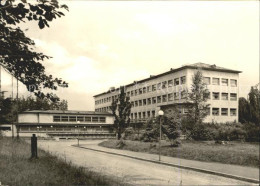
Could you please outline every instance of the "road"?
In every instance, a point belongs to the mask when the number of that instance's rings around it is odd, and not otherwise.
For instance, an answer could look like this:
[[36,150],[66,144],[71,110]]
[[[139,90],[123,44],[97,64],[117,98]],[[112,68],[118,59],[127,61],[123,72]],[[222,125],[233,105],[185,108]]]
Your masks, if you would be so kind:
[[[70,145],[78,143],[75,141],[38,141],[39,147],[56,155],[71,162],[76,165],[80,166],[85,167],[91,170],[99,173],[117,178],[119,182],[123,182],[128,183],[135,185],[181,185],[179,184],[186,185],[249,185],[250,183],[245,182],[213,175],[205,174],[189,170],[182,169],[143,161],[115,155],[79,148]],[[86,141],[82,141],[79,143],[88,145],[89,147],[97,145],[101,141],[95,140],[90,140]]]

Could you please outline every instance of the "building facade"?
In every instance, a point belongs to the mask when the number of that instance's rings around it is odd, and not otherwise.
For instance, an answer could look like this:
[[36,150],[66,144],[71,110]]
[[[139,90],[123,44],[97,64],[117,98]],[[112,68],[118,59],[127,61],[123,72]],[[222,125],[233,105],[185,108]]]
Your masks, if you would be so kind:
[[112,125],[114,121],[112,114],[105,112],[83,111],[71,111],[49,110],[34,110],[30,111],[26,111],[18,114],[18,122],[16,125],[17,131],[17,135],[24,137],[28,137],[35,133],[39,137],[46,137],[71,138],[111,138],[115,137],[115,133],[112,130]]
[[[198,69],[202,71],[203,77],[209,91],[210,95],[207,103],[210,104],[207,116],[204,121],[207,122],[229,122],[238,121],[238,109],[239,87],[239,75],[240,71],[219,67],[215,65],[211,65],[202,63],[197,63],[190,65],[186,65],[176,69],[169,69],[171,70],[139,81],[135,81],[132,83],[125,86],[126,93],[130,98],[132,104],[131,115],[131,122],[143,122],[152,117],[157,117],[159,109],[169,108],[169,106],[177,106],[180,114],[188,113],[185,107],[187,93],[186,92],[190,90],[192,82],[192,78],[194,74]],[[102,111],[110,112],[110,107],[112,100],[118,97],[119,93],[119,89],[110,88],[110,90],[108,91],[94,96],[95,102],[95,111],[104,112]]]

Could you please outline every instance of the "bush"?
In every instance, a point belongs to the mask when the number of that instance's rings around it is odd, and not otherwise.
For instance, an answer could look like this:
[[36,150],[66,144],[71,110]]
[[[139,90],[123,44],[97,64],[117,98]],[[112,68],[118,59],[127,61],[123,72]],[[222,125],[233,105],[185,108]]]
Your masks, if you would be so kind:
[[127,127],[129,128],[126,128],[123,134],[123,139],[132,140],[134,139],[134,134],[135,132],[133,128],[131,127]]
[[198,124],[194,126],[192,130],[190,132],[190,137],[195,140],[201,141],[208,140],[212,140],[214,135],[213,134],[211,130],[210,129],[209,125],[205,123],[198,123]]
[[159,126],[160,125],[156,124],[152,119],[150,120],[146,123],[146,128],[144,133],[141,138],[142,141],[147,142],[153,142],[158,141],[159,135]]
[[248,123],[244,123],[243,126],[244,131],[246,132],[245,139],[246,141],[251,142],[259,142],[260,136],[259,138],[260,133],[260,129],[259,125],[249,122]]

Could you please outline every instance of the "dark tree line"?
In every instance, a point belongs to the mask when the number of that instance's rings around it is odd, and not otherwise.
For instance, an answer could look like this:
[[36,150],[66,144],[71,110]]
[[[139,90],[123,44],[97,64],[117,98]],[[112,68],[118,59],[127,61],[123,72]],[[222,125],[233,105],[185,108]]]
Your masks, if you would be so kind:
[[25,98],[21,98],[14,100],[10,98],[5,98],[5,99],[0,97],[0,124],[9,124],[17,121],[17,113],[30,110],[68,110],[68,101],[64,100],[53,102],[46,98],[42,98],[44,99],[29,97]]

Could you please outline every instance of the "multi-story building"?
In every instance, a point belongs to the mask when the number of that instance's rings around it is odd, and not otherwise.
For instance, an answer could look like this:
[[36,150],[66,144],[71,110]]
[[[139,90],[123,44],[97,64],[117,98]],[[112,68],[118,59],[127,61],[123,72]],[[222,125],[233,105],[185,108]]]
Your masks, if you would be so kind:
[[[207,116],[204,121],[207,122],[229,122],[238,121],[239,74],[242,71],[239,71],[202,63],[196,63],[191,65],[186,65],[175,69],[171,69],[168,71],[139,81],[135,81],[132,83],[125,86],[126,93],[130,98],[132,104],[131,113],[131,121],[133,122],[146,120],[148,118],[157,116],[159,110],[168,108],[172,106],[178,106],[179,114],[185,114],[189,110],[184,106],[187,102],[186,97],[187,96],[186,92],[191,88],[192,80],[193,75],[198,69],[202,71],[203,77],[209,91],[210,96],[207,102],[210,106]],[[117,98],[120,89],[110,88],[110,90],[108,91],[94,96],[95,102],[95,111],[110,111],[109,108],[113,99]]]
[[50,110],[32,110],[19,113],[18,118],[18,122],[16,125],[16,131],[18,136],[24,137],[28,137],[35,133],[39,137],[43,137],[72,138],[106,138],[115,137],[115,133],[111,129],[112,125],[115,121],[111,113],[105,112],[83,111],[72,111]]

